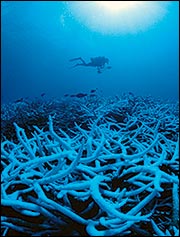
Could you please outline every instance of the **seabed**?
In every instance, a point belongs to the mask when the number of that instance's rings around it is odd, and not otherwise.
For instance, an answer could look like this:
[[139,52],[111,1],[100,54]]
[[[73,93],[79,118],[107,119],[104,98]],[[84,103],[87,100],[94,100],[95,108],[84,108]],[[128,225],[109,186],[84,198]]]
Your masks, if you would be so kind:
[[178,103],[156,99],[151,96],[143,97],[128,93],[120,96],[106,98],[89,95],[83,98],[66,98],[45,100],[41,98],[2,105],[1,116],[1,210],[1,236],[135,236],[179,236],[179,181],[178,177],[179,171],[179,107]]

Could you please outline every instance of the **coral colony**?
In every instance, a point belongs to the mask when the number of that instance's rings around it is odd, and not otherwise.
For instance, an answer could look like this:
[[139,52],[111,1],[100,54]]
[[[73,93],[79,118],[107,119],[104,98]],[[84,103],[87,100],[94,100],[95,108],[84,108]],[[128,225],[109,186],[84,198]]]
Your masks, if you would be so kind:
[[67,96],[61,99],[46,100],[42,97],[31,100],[22,100],[2,106],[1,147],[2,156],[1,161],[1,196],[2,214],[1,221],[1,236],[11,236],[16,235],[27,236],[67,236],[71,235],[78,236],[179,236],[179,182],[178,177],[179,171],[178,128],[178,104],[168,100],[164,101],[157,98],[136,96],[130,92],[121,96],[106,98],[89,94],[83,97]]

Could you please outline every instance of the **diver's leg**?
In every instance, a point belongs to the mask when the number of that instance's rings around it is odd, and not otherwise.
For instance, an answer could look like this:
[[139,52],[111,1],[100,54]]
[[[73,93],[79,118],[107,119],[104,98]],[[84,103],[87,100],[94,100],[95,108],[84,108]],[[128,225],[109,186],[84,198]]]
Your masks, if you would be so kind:
[[[89,66],[89,64],[88,64],[80,57],[76,58],[74,58],[69,60],[70,62],[78,60],[81,60],[82,64],[77,64],[77,66],[80,65]],[[75,66],[76,66],[76,65],[75,64]]]
[[79,60],[81,60],[83,64],[83,65],[87,66],[87,64],[80,56]]
[[79,58],[73,58],[69,60],[70,62],[75,61],[81,59],[81,57],[77,57]]
[[81,63],[78,63],[76,64],[75,65],[70,68],[73,68],[79,66],[87,66]]

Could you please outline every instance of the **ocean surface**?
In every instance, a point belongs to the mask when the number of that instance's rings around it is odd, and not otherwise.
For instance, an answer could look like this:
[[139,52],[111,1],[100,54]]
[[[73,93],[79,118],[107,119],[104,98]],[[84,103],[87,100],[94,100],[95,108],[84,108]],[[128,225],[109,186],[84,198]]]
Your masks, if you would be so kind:
[[[148,1],[141,2],[147,5],[147,9],[143,5],[131,10],[133,6],[129,5],[121,7],[119,12],[112,12],[110,8],[105,8],[94,1],[81,3],[80,2],[58,1],[1,1],[1,73],[1,94],[2,103],[12,102],[23,97],[33,98],[45,93],[47,97],[61,97],[65,94],[82,93],[87,93],[92,89],[98,88],[102,96],[112,96],[130,92],[140,96],[149,95],[156,97],[168,98],[178,100],[178,85],[179,81],[178,66],[178,57],[179,25],[178,20],[179,12],[178,7],[180,2],[176,1],[169,2],[163,1],[156,1],[155,5],[148,6]],[[109,64],[112,68],[108,70],[104,70],[102,74],[98,74],[96,69],[91,67],[82,67],[70,68],[73,64],[68,61],[73,58],[81,57],[88,63],[92,57],[97,57],[102,56],[109,58]],[[122,5],[124,1],[119,1]]]

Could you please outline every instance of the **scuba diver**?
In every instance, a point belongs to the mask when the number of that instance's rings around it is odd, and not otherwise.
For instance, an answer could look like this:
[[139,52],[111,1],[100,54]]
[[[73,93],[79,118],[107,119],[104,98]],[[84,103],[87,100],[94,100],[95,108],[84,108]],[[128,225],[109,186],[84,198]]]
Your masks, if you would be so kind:
[[97,72],[100,73],[102,73],[102,70],[107,69],[111,69],[111,66],[109,66],[105,67],[105,64],[109,64],[109,59],[104,57],[103,55],[103,57],[99,56],[99,57],[90,58],[91,61],[88,63],[85,62],[81,57],[75,58],[69,60],[70,62],[78,60],[82,61],[80,62],[82,63],[78,63],[71,67],[72,68],[79,66],[83,66],[90,67],[88,66],[92,67],[96,67],[97,68]]

